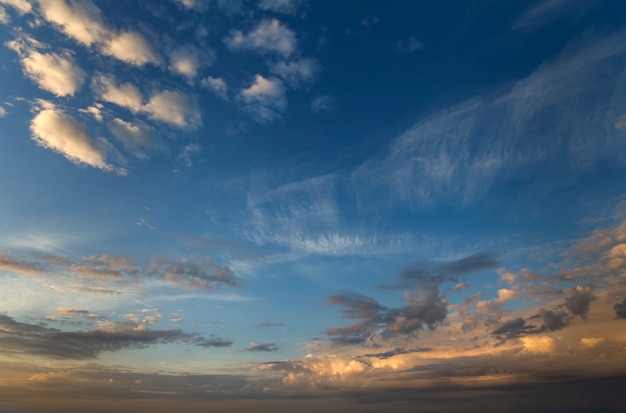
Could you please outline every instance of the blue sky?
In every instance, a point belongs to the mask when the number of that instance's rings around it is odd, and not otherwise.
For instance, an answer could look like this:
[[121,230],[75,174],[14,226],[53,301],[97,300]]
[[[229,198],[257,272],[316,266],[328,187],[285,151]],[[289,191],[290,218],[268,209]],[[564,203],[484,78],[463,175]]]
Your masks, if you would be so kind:
[[[0,0],[0,278],[0,387],[4,393],[0,406],[17,411],[94,411],[93,400],[104,400],[101,409],[153,410],[158,399],[164,409],[198,411],[209,405],[228,411],[310,409],[314,411],[379,411],[382,403],[391,410],[457,408],[461,401],[477,411],[529,408],[524,391],[545,399],[535,411],[624,409],[614,391],[625,373],[626,263],[626,125],[624,5],[616,1],[557,0],[506,2],[317,2],[302,0],[220,1]],[[580,395],[580,384],[604,390],[602,401]],[[507,392],[487,407],[484,396],[495,389]]]

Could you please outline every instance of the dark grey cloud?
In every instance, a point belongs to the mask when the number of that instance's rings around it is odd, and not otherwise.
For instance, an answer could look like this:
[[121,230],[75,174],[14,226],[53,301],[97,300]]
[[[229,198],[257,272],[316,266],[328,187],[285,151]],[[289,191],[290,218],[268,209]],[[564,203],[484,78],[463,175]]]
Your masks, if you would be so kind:
[[251,347],[246,348],[246,351],[255,352],[271,352],[279,350],[279,348],[277,344],[272,342],[268,343],[254,343],[249,346]]
[[78,360],[96,358],[103,352],[112,352],[127,349],[142,349],[153,345],[180,342],[205,347],[219,347],[228,346],[233,343],[219,338],[212,338],[208,339],[198,335],[186,333],[181,330],[151,330],[122,323],[111,330],[97,329],[78,331],[69,331],[45,327],[41,325],[24,323],[18,321],[7,315],[0,315],[0,335],[1,351],[9,353],[23,353],[65,359],[74,359]]
[[370,357],[375,357],[381,359],[387,359],[399,355],[415,353],[431,352],[433,348],[420,348],[420,347],[413,349],[404,349],[399,347],[389,351],[378,353],[366,354],[363,356]]
[[617,317],[626,319],[626,299],[624,299],[621,303],[617,303],[614,305],[614,309]]
[[540,312],[540,317],[542,318],[545,328],[549,331],[555,331],[564,328],[568,326],[570,322],[570,317],[567,313],[560,311],[545,310],[541,309]]
[[590,304],[594,297],[590,287],[585,287],[585,288],[578,286],[578,287],[569,289],[565,291],[566,298],[565,301],[565,306],[573,316],[580,316],[584,321],[589,311]]
[[[43,277],[52,274],[60,274],[69,279],[76,278],[82,281],[94,281],[121,284],[138,282],[143,279],[161,279],[179,287],[194,289],[214,290],[222,286],[238,286],[238,279],[232,270],[228,265],[219,265],[210,257],[195,255],[183,260],[166,257],[154,258],[148,266],[141,265],[125,257],[108,254],[104,254],[99,257],[89,257],[78,260],[72,260],[62,257],[39,254],[30,254],[30,260],[19,257],[12,257],[5,254],[0,254],[0,269],[27,276]],[[87,292],[118,293],[117,291],[102,287],[93,288],[84,286],[76,288]]]
[[492,253],[485,252],[479,253],[466,257],[460,259],[445,265],[441,267],[441,273],[450,276],[456,276],[470,273],[476,271],[486,269],[493,268],[499,265],[499,261]]
[[535,334],[544,331],[544,327],[538,327],[534,325],[528,325],[524,319],[520,317],[516,318],[503,323],[496,329],[492,331],[492,335],[493,335],[502,340],[506,339],[510,339],[517,338],[531,334]]

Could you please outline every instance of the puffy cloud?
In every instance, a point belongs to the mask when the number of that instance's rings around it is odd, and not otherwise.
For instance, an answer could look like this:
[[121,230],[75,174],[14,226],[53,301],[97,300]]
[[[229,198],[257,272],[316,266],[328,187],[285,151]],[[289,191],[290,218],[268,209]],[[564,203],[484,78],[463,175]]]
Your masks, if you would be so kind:
[[2,107],[0,105],[0,118],[5,116],[7,114],[6,110]]
[[30,126],[33,138],[37,144],[60,154],[76,164],[84,164],[107,171],[114,170],[113,166],[106,162],[108,147],[107,141],[97,140],[90,136],[85,126],[58,108],[48,108],[40,111],[32,121]]
[[590,348],[596,347],[600,344],[602,344],[605,340],[604,338],[590,337],[585,337],[580,339],[580,344],[585,347]]
[[75,62],[69,51],[63,51],[59,53],[42,53],[36,49],[44,46],[43,45],[25,36],[21,37],[6,44],[19,54],[22,66],[26,75],[42,89],[50,92],[58,96],[62,96],[73,95],[77,90],[81,88],[85,81],[86,74],[82,68]]
[[143,157],[146,155],[140,150],[155,143],[151,136],[151,127],[140,121],[129,122],[116,118],[107,124],[108,127],[112,134],[123,144],[125,148],[129,150],[139,157]]
[[202,122],[199,108],[195,99],[180,92],[176,91],[165,90],[154,94],[142,109],[152,119],[182,127],[196,128],[200,126]]
[[118,84],[115,79],[109,76],[99,76],[93,79],[93,89],[98,99],[129,109],[133,113],[139,112],[143,106],[143,97],[140,91],[130,83]]
[[569,325],[571,317],[567,313],[563,312],[557,312],[549,310],[542,310],[540,311],[540,315],[543,321],[545,328],[549,331],[553,331],[561,329]]
[[284,86],[280,80],[273,78],[266,79],[258,73],[253,83],[247,88],[242,89],[239,95],[240,100],[244,102],[246,109],[255,119],[261,123],[274,121],[280,119],[280,113],[286,109],[287,103]]
[[201,85],[218,96],[225,100],[229,99],[228,98],[228,86],[222,78],[216,78],[209,76],[202,80]]
[[335,107],[335,99],[330,95],[317,95],[312,98],[310,106],[312,113],[318,113],[324,111],[332,111]]
[[44,18],[59,28],[66,35],[87,46],[97,43],[109,37],[109,31],[104,24],[102,20],[100,9],[89,0],[77,2],[72,2],[68,5],[65,0],[38,0],[41,11]]
[[206,48],[200,49],[192,45],[184,45],[169,51],[168,56],[170,62],[169,69],[172,72],[186,77],[189,79],[194,79],[202,68],[209,66],[213,63],[215,56],[213,50]]
[[590,286],[585,287],[577,286],[577,287],[564,290],[565,298],[565,307],[570,311],[572,315],[581,317],[582,319],[586,319],[589,309],[591,301],[594,299]]
[[312,83],[316,80],[321,68],[321,67],[317,59],[311,58],[302,58],[298,60],[287,62],[283,61],[279,62],[272,67],[271,71],[279,76],[289,85],[294,88],[298,88]]
[[281,55],[288,58],[295,50],[297,46],[297,41],[295,33],[276,19],[266,20],[259,23],[253,30],[246,34],[240,31],[233,31],[230,36],[224,39],[226,45],[233,51],[245,50],[249,50],[261,53],[272,53]]
[[621,318],[626,319],[626,299],[625,299],[620,303],[616,303],[614,306],[615,313],[618,318]]
[[32,6],[30,2],[27,0],[0,0],[0,4],[5,4],[14,8],[18,13],[23,14],[30,12],[32,10]]
[[125,31],[112,37],[112,39],[105,45],[103,49],[106,54],[113,56],[120,60],[134,65],[141,66],[149,63],[160,64],[160,57],[154,46],[140,33],[133,31]]
[[502,339],[504,338],[508,339],[517,338],[529,334],[535,333],[539,331],[534,325],[527,325],[525,321],[522,317],[517,317],[517,318],[504,322],[501,326],[491,332],[493,335]]
[[555,346],[554,340],[548,336],[535,336],[533,337],[522,337],[521,340],[524,346],[524,350],[533,353],[553,353]]
[[288,15],[295,15],[297,12],[299,7],[306,4],[306,0],[260,0],[258,7],[263,10],[267,10]]

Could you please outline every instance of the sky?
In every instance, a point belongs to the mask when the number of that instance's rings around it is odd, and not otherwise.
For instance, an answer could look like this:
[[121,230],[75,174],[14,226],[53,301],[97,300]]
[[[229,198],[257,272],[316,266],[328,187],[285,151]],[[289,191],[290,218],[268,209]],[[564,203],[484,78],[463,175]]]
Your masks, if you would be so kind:
[[471,1],[153,0],[0,0],[0,412],[381,412],[625,412],[623,390],[626,379],[626,3],[616,0]]

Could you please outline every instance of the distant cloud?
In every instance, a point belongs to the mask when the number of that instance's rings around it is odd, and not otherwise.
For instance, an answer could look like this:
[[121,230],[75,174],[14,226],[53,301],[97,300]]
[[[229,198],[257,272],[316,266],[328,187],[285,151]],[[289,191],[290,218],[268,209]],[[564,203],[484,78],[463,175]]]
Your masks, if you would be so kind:
[[119,106],[127,109],[134,113],[141,111],[143,106],[143,96],[139,90],[130,83],[118,84],[116,80],[111,76],[96,76],[93,80],[92,86],[97,98],[102,100]]
[[201,126],[202,122],[200,110],[196,98],[177,91],[165,90],[152,95],[148,102],[141,110],[146,112],[151,119],[160,121],[182,127],[194,129]]
[[626,299],[625,299],[620,303],[616,303],[614,306],[615,313],[618,318],[621,318],[626,319]]
[[275,18],[271,20],[265,20],[260,23],[251,31],[245,34],[240,31],[233,31],[224,41],[228,48],[234,51],[248,50],[263,54],[270,53],[279,54],[286,58],[290,56],[295,50],[297,46],[297,40],[294,32]]
[[276,74],[282,78],[287,84],[293,88],[298,88],[309,85],[314,82],[315,82],[321,69],[321,67],[317,59],[311,58],[303,58],[296,60],[287,62],[283,61],[277,63],[270,68],[271,72]]
[[193,45],[184,45],[172,49],[168,52],[169,66],[169,70],[173,73],[186,77],[191,80],[195,79],[203,68],[211,66],[215,58],[215,54],[212,49],[206,48],[199,48]]
[[244,103],[246,109],[251,115],[254,118],[261,123],[273,122],[281,118],[280,113],[287,109],[287,100],[285,96],[285,89],[281,81],[275,78],[266,78],[259,74],[257,74],[252,84],[247,88],[242,89],[237,97]]
[[0,24],[9,24],[11,20],[10,16],[9,16],[4,8],[5,7],[0,6]]
[[551,22],[558,19],[574,15],[578,13],[580,14],[592,3],[584,0],[546,0],[537,3],[537,5],[532,7],[522,14],[522,16],[513,24],[512,29],[517,30],[534,30]]
[[15,51],[19,54],[21,63],[24,70],[25,75],[35,83],[42,89],[50,92],[57,96],[71,96],[84,85],[86,74],[85,72],[74,60],[71,53],[67,51],[43,53],[37,50],[39,48],[44,48],[44,45],[26,36],[22,36],[13,41],[7,42],[8,47]]
[[146,37],[139,33],[134,31],[126,31],[115,35],[102,47],[105,54],[113,56],[122,61],[133,65],[140,66],[150,63],[157,65],[161,62],[161,58],[155,47]]
[[97,358],[102,352],[113,352],[128,349],[140,349],[153,345],[180,342],[202,347],[223,347],[232,345],[232,342],[219,338],[206,338],[199,335],[186,333],[180,330],[151,330],[146,328],[141,324],[121,324],[109,323],[110,326],[84,331],[66,331],[53,328],[47,328],[39,325],[19,322],[7,315],[0,315],[0,338],[3,343],[3,351],[12,353],[45,356],[62,359],[84,360]]
[[30,126],[33,138],[37,144],[60,154],[76,164],[83,164],[107,171],[111,171],[115,168],[106,161],[109,146],[106,141],[94,139],[90,136],[86,127],[60,109],[52,107],[41,110],[32,121]]
[[585,320],[588,313],[591,302],[594,298],[591,287],[576,286],[575,288],[571,288],[564,290],[565,299],[565,307],[571,312],[573,316],[578,316]]
[[277,351],[280,349],[279,348],[277,344],[272,342],[268,343],[254,343],[254,342],[250,344],[250,345],[246,350],[246,351],[253,352],[270,352]]
[[313,113],[318,113],[324,111],[331,111],[335,109],[335,100],[333,96],[329,95],[316,95],[311,101],[310,107]]
[[225,81],[221,78],[216,78],[209,76],[202,80],[201,85],[219,97],[225,100],[228,100],[228,87]]
[[4,117],[7,113],[5,108],[4,110],[4,108],[0,106],[0,118]]
[[306,4],[306,0],[261,0],[259,3],[259,8],[263,10],[267,10],[288,15],[295,15],[300,7]]
[[397,41],[392,48],[395,53],[402,54],[406,54],[411,53],[422,48],[423,44],[415,37],[409,37],[406,41],[402,40]]

